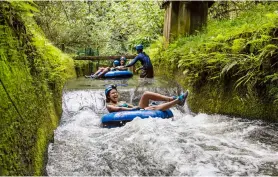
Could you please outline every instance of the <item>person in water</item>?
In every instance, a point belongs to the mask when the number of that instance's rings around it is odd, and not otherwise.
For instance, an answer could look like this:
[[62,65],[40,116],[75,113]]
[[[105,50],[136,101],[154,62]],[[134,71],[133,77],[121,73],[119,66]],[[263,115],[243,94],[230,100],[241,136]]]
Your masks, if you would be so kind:
[[[94,78],[102,78],[105,74],[111,70],[111,68],[109,67],[105,67],[107,68],[101,68],[91,77]],[[120,62],[118,60],[114,60],[113,65],[112,69],[113,68],[114,68],[120,65]]]
[[126,61],[126,59],[123,55],[120,59],[120,61],[118,60],[114,60],[113,65],[113,67],[109,68],[111,67],[103,67],[99,68],[99,70],[94,74],[90,76],[84,76],[88,78],[90,78],[88,77],[93,78],[102,78],[107,72],[112,71],[117,71],[115,70],[124,71],[128,69],[125,67]]
[[140,73],[140,78],[153,78],[154,76],[153,66],[149,57],[144,51],[143,53],[143,46],[144,45],[140,44],[135,47],[137,51],[138,55],[127,65],[125,66],[128,67],[133,66],[138,60],[139,62],[140,60],[142,67],[139,68],[135,71],[142,70],[141,75]]
[[[106,87],[105,91],[106,101],[107,105],[106,106],[109,112],[128,111],[144,109],[145,110],[159,110],[164,111],[172,107],[177,104],[181,105],[182,107],[185,103],[186,99],[188,95],[188,91],[187,91],[179,96],[170,97],[162,95],[157,93],[146,91],[144,93],[141,98],[139,102],[139,105],[137,106],[132,105],[125,102],[119,101],[119,93],[118,93],[116,85],[110,85]],[[159,105],[149,105],[149,100],[158,101],[164,101],[166,102]]]
[[[103,77],[105,73],[109,72],[111,69],[110,67],[101,67],[97,70],[99,71],[94,72],[96,73],[89,76],[87,76],[85,75],[86,78],[99,78]],[[120,62],[118,60],[114,60],[113,65],[112,69],[113,68],[114,68],[120,65]]]

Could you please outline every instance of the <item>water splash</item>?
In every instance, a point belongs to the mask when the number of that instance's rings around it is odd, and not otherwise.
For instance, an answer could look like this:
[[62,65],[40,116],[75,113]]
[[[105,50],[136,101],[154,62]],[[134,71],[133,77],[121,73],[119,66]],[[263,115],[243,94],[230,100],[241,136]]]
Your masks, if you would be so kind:
[[[252,121],[239,118],[233,118],[221,115],[214,115],[200,114],[194,115],[190,114],[189,109],[183,109],[176,107],[172,109],[175,116],[174,120],[170,119],[157,119],[153,118],[145,119],[136,118],[131,122],[127,123],[124,127],[109,129],[99,128],[101,115],[107,113],[105,107],[103,90],[76,90],[74,91],[65,91],[63,98],[63,115],[60,125],[55,132],[54,143],[50,144],[48,151],[49,158],[47,166],[47,173],[51,176],[81,176],[102,176],[106,175],[121,176],[221,176],[245,176],[278,175],[278,143],[277,125],[272,125],[259,121]],[[145,89],[140,87],[137,90],[121,87],[120,92],[124,95],[122,98],[127,101],[137,102]],[[175,95],[179,91],[175,89],[151,88],[151,90],[170,95]],[[135,98],[130,101],[130,97]]]

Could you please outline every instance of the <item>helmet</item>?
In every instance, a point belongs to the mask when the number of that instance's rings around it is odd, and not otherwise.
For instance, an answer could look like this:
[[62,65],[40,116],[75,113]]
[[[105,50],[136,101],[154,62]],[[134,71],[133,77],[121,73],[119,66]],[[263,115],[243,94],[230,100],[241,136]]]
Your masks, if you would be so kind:
[[111,84],[113,85],[108,85],[105,89],[105,95],[107,98],[107,96],[112,89],[116,89],[117,91],[117,85]]
[[143,45],[141,44],[140,44],[135,47],[137,51],[138,50],[142,50],[143,49]]
[[127,59],[123,56],[119,59],[122,60],[124,60],[126,62]]
[[113,64],[116,66],[119,66],[120,64],[121,63],[117,60],[114,60]]

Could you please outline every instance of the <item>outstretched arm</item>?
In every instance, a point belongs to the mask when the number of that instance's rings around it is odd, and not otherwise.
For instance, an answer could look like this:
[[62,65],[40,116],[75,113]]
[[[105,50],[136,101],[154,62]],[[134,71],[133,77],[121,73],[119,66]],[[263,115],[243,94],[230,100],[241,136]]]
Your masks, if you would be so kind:
[[116,69],[120,71],[124,71],[128,69],[124,66],[118,66],[114,69]]
[[136,56],[129,64],[124,67],[129,67],[134,65],[139,59],[139,56]]

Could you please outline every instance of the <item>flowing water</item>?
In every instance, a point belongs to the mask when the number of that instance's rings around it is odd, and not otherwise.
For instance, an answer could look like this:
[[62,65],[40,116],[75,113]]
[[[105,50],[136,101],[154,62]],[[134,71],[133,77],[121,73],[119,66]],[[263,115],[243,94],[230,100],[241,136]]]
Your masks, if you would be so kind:
[[181,92],[181,88],[176,84],[158,78],[154,80],[142,80],[135,78],[128,80],[95,80],[79,78],[68,83],[65,87],[63,97],[63,113],[60,124],[55,133],[54,142],[49,145],[47,171],[49,176],[104,176],[108,175],[119,176],[233,176],[251,176],[269,176],[278,175],[278,140],[277,125],[263,122],[229,117],[222,115],[192,114],[186,104],[183,108],[178,106],[171,108],[174,114],[174,119],[158,119],[154,118],[144,119],[136,118],[122,127],[110,129],[100,128],[100,117],[108,112],[105,108],[104,93],[104,86],[111,83],[117,84],[122,100],[136,104],[145,90],[153,91],[168,95],[176,95]]

